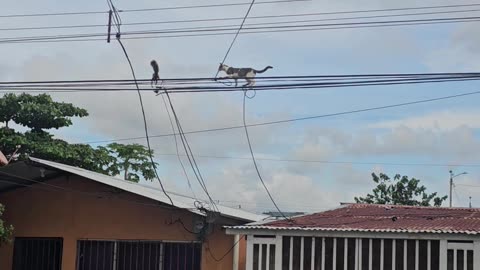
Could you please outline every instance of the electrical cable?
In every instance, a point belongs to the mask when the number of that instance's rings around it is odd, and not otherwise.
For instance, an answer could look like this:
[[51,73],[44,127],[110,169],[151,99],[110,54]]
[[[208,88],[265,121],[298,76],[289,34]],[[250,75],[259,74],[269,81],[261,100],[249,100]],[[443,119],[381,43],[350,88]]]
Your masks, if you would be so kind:
[[[141,108],[145,134],[149,156],[150,161],[156,177],[164,194],[169,200],[173,206],[175,206],[172,199],[168,193],[166,192],[160,177],[157,171],[156,165],[153,159],[153,155],[151,147],[148,129],[148,125],[147,121],[141,93],[136,77],[132,62],[131,61],[127,51],[120,38],[120,32],[118,32],[116,39],[120,45],[129,65],[135,85],[138,91],[137,91]],[[113,8],[113,3],[109,0]],[[118,30],[120,30],[120,26],[118,25]],[[120,24],[120,19],[118,19],[119,24]]]
[[[432,102],[451,99],[468,96],[480,94],[480,91],[475,91],[473,92],[469,92],[453,95],[439,97],[412,101],[381,106],[345,111],[333,113],[309,116],[297,118],[286,119],[273,121],[263,122],[252,124],[248,124],[247,127],[254,127],[265,126],[303,121],[316,119],[333,117],[337,116],[354,114],[359,113],[372,111],[388,109]],[[183,132],[183,134],[196,134],[222,131],[238,129],[244,129],[244,125],[240,125],[236,126],[232,126],[222,127],[211,129],[205,129]],[[112,140],[90,141],[84,143],[91,144],[106,143],[110,142],[119,141],[131,140],[144,139],[144,137],[132,137],[128,138],[120,138]],[[153,135],[150,137],[165,137],[174,136],[174,134],[161,134],[157,135]]]
[[[233,3],[215,4],[203,5],[181,6],[164,7],[154,8],[132,9],[117,10],[118,13],[143,12],[154,11],[177,10],[184,9],[207,8],[225,7],[234,6],[247,5],[250,3]],[[108,14],[108,11],[84,11],[82,12],[68,12],[46,13],[17,14],[0,15],[0,18],[6,18],[29,17],[34,17],[57,16],[65,16],[80,15],[103,14]],[[256,3],[258,4],[273,4],[278,3],[297,2],[301,2],[312,1],[310,0],[278,0],[274,1],[264,1]],[[459,6],[468,6],[466,5],[456,5]]]
[[[197,199],[194,191],[193,190],[188,174],[186,171],[185,167],[181,158],[178,145],[177,137],[178,136],[174,135],[174,139],[176,151],[176,155],[178,160],[180,164],[187,181],[188,186],[192,193],[194,198]],[[173,134],[177,133],[175,131],[175,130],[168,106],[166,102],[165,97],[166,96],[162,95],[162,98],[164,105],[166,111],[168,116],[172,131]]]
[[[233,39],[222,61],[221,62],[220,66],[222,66],[226,60],[237,38],[244,25],[245,22],[252,8],[255,3],[255,0],[252,0],[252,1],[244,17],[240,26]],[[216,75],[214,76],[216,79],[220,71],[220,69],[218,69]]]
[[[342,74],[320,75],[294,75],[272,76],[267,76],[257,77],[256,80],[271,79],[279,80],[282,79],[334,79],[332,78],[341,79],[352,79],[356,78],[363,79],[386,78],[406,78],[431,77],[436,78],[440,76],[444,79],[444,76],[453,76],[468,77],[472,76],[476,77],[480,77],[480,72],[458,72],[456,73],[451,72],[447,73],[382,73],[360,74]],[[58,80],[36,81],[0,81],[0,85],[17,84],[54,84],[75,83],[128,83],[135,84],[135,81],[131,79],[97,79],[93,80]],[[207,77],[191,77],[187,78],[185,77],[181,78],[177,77],[178,78],[164,78],[161,80],[165,82],[188,81],[213,81],[215,78]],[[150,84],[151,79],[138,79],[136,83],[143,83]],[[93,86],[98,86],[97,84]]]
[[[480,164],[458,164],[436,163],[410,163],[388,162],[366,162],[344,161],[315,160],[298,159],[276,158],[262,158],[256,157],[256,160],[276,162],[286,162],[301,163],[320,164],[343,165],[347,164],[352,165],[370,165],[393,166],[407,166],[430,167],[451,167],[455,166],[464,167],[480,167]],[[199,158],[214,159],[222,159],[245,160],[250,160],[252,159],[247,157],[233,156],[223,156],[201,155],[197,155],[195,156]],[[176,154],[170,153],[156,153],[157,156],[176,156]]]
[[208,241],[206,243],[206,249],[211,257],[214,261],[219,262],[223,261],[226,257],[226,256],[230,254],[233,250],[239,243],[241,241],[245,238],[245,235],[244,235],[240,237],[239,240],[236,241],[230,249],[219,258],[216,257],[213,253],[210,247],[210,245]]
[[[480,80],[480,77],[473,77],[457,78],[454,77],[450,78],[442,78],[438,79],[422,78],[418,79],[378,80],[356,81],[334,82],[322,82],[287,84],[258,85],[253,88],[257,91],[288,91],[304,89],[310,89],[317,90],[327,88],[363,87],[368,86],[384,86],[438,83],[454,82],[473,81]],[[35,92],[39,93],[44,92],[87,92],[116,92],[145,91],[152,91],[152,88],[142,88],[138,89],[132,88],[124,88],[76,87],[62,87],[50,86],[46,87],[38,86],[33,87],[0,85],[3,89],[0,92]],[[237,92],[242,91],[242,87],[238,87],[194,86],[187,86],[183,87],[169,87],[169,93],[174,94],[199,93]],[[176,85],[175,82],[172,86]]]
[[[480,21],[480,19],[465,18],[467,19],[447,18],[447,20],[432,19],[422,22],[415,22],[405,23],[382,21],[383,22],[350,23],[350,25],[326,27],[326,24],[318,24],[287,26],[282,26],[278,29],[271,29],[272,27],[279,28],[279,26],[265,27],[256,27],[252,30],[248,31],[243,31],[239,34],[253,34],[276,33],[302,32],[311,31],[335,30],[346,29],[361,29],[387,27],[426,25],[446,24],[457,23],[470,23]],[[134,33],[125,32],[126,37],[123,39],[130,40],[141,40],[150,39],[173,38],[198,37],[219,36],[234,35],[234,28],[220,28],[218,29],[208,29],[200,30],[166,31],[161,30],[153,31],[144,31],[140,33],[132,32]],[[103,36],[106,34],[96,33],[92,34],[63,35],[49,36],[36,36],[0,39],[0,44],[19,44],[42,43],[71,42],[105,41],[103,38],[88,38],[91,37]],[[195,34],[198,32],[208,32],[206,33]],[[252,26],[247,29],[252,29]],[[260,30],[265,28],[267,30]],[[129,37],[127,35],[134,35]],[[289,28],[287,29],[281,29],[282,28]]]
[[246,121],[246,99],[248,98],[252,99],[255,95],[251,96],[253,97],[248,97],[247,94],[248,90],[244,90],[243,101],[243,125],[244,129],[252,160],[258,177],[270,199],[277,210],[286,220],[290,220],[280,209],[270,192],[263,179],[260,172],[257,164],[249,135],[249,134]]
[[[351,20],[395,17],[418,16],[443,14],[466,13],[478,12],[480,9],[470,9],[468,10],[461,10],[445,11],[431,12],[413,13],[391,14],[381,15],[365,16],[330,18],[307,20],[276,22],[250,23],[245,23],[245,25],[262,25],[280,23],[316,22],[325,21]],[[123,23],[122,26],[154,25],[163,24],[175,24],[184,23],[205,22],[228,21],[240,20],[244,17],[221,17],[223,18],[203,19],[177,20],[163,21],[151,21],[139,22]],[[29,26],[20,27],[0,28],[0,31],[15,31],[36,30],[59,29],[93,28],[107,27],[109,25],[103,24],[85,24],[83,25],[63,25],[37,26],[27,27]],[[249,19],[267,19],[274,18],[297,17],[304,17],[321,15],[324,13],[304,13],[302,14],[267,15],[261,16],[250,16]],[[184,28],[186,29],[190,29],[218,27],[219,26],[205,26],[203,27],[196,27]],[[235,25],[229,25],[233,27]]]
[[170,107],[176,123],[178,132],[180,136],[181,140],[183,146],[189,162],[192,169],[196,178],[203,190],[207,196],[212,206],[215,211],[219,212],[218,208],[215,202],[211,196],[208,190],[205,182],[198,165],[192,150],[184,133],[178,116],[174,108],[173,103],[167,91],[165,89],[165,94],[169,103]]

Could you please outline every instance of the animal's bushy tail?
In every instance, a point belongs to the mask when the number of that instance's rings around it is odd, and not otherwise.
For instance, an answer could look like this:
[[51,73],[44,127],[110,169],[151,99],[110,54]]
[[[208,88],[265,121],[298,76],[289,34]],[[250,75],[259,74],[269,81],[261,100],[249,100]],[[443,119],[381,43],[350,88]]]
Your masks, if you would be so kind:
[[272,66],[268,66],[263,69],[261,70],[255,70],[256,73],[263,73],[267,71],[269,69],[273,69],[273,67]]

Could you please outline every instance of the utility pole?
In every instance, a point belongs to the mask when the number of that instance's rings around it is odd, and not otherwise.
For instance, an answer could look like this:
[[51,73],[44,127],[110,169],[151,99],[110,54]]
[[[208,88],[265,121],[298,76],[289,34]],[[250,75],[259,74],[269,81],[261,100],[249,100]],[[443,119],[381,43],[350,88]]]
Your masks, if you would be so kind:
[[452,193],[454,186],[453,179],[458,176],[467,174],[467,172],[463,172],[459,174],[455,175],[454,174],[452,170],[449,171],[450,175],[449,192],[449,207],[452,207]]
[[450,175],[449,192],[449,207],[452,207],[452,198],[453,182],[453,171],[451,170],[449,171]]

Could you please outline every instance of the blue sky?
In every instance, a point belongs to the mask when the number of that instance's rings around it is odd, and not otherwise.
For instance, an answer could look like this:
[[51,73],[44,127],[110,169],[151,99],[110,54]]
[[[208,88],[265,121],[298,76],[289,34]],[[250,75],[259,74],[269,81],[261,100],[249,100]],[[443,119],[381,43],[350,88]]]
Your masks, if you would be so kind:
[[[479,155],[480,145],[478,96],[461,98],[411,106],[272,126],[251,128],[253,147],[258,157],[277,159],[293,159],[373,163],[369,165],[259,161],[262,173],[273,194],[283,209],[313,211],[332,207],[343,201],[352,201],[354,196],[365,195],[373,186],[370,175],[373,171],[392,175],[398,173],[422,179],[429,190],[448,194],[448,170],[469,171],[468,175],[457,178],[458,183],[480,185],[480,167],[454,167],[381,165],[385,163],[480,164]],[[479,67],[478,32],[477,22],[460,24],[318,31],[310,32],[240,35],[226,63],[232,66],[262,68],[268,65],[275,66],[266,76],[376,73],[451,72],[477,71]],[[258,93],[255,99],[248,101],[247,120],[252,123],[332,113],[476,91],[480,83],[465,82],[461,83],[300,90]],[[90,43],[27,44],[1,44],[0,80],[14,80],[131,79],[129,68],[117,43],[94,42]],[[125,41],[139,78],[147,78],[151,75],[149,61],[156,58],[159,63],[162,77],[194,77],[213,76],[231,40],[231,36]],[[59,136],[73,142],[82,142],[144,135],[136,93],[72,93],[53,95],[56,99],[74,103],[87,109],[91,117],[76,120],[72,127],[54,132]],[[251,161],[239,159],[216,159],[198,158],[208,186],[217,200],[257,211],[273,209],[255,174]],[[173,96],[174,101],[185,130],[212,128],[241,124],[241,93],[210,93]],[[397,3],[373,0],[359,2],[351,0],[333,1],[313,0],[309,2],[253,6],[251,16],[420,6],[418,1],[408,0]],[[188,136],[197,155],[249,157],[243,130],[233,130]],[[3,14],[38,13],[106,10],[106,3],[99,1],[25,1],[8,2],[2,9]],[[208,9],[167,11],[146,13],[122,13],[122,22],[154,21],[244,16],[247,6]],[[159,171],[169,188],[185,193],[190,193],[176,157],[161,155],[175,153],[173,138],[156,138],[151,140],[160,164]],[[102,24],[107,21],[104,15],[1,19],[2,28],[47,25]],[[161,98],[151,93],[144,93],[151,134],[171,133],[171,129]],[[114,1],[119,9],[143,8],[212,3],[235,3],[240,1],[177,1],[168,3],[146,0],[134,1]],[[2,37],[97,32],[104,32],[103,27],[99,29],[26,31],[20,32],[0,31]],[[457,206],[468,206],[468,196],[473,196],[474,205],[480,206],[480,188],[458,187],[454,201]],[[188,25],[158,25],[133,28],[125,26],[123,30],[138,30],[183,27]],[[450,1],[422,1],[421,6],[452,4]],[[479,12],[472,12],[454,16],[476,16]],[[193,184],[197,194],[201,194],[197,184]],[[458,1],[454,4],[468,4],[470,1]]]

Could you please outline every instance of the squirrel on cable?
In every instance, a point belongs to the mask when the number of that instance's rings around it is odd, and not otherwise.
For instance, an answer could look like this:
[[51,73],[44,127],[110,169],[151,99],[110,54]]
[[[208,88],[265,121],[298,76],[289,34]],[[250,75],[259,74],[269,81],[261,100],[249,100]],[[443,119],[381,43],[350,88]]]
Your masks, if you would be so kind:
[[[157,85],[158,81],[160,80],[159,71],[159,67],[158,63],[154,60],[153,59],[150,63],[153,69],[153,73],[151,81],[151,85],[153,88],[153,85]],[[159,89],[153,91],[157,94],[159,93]]]

